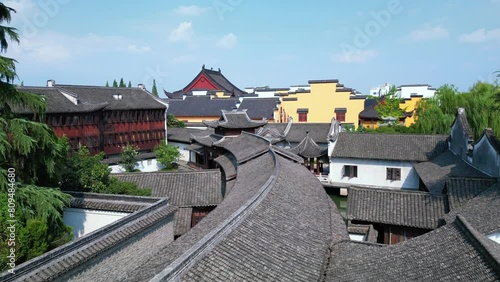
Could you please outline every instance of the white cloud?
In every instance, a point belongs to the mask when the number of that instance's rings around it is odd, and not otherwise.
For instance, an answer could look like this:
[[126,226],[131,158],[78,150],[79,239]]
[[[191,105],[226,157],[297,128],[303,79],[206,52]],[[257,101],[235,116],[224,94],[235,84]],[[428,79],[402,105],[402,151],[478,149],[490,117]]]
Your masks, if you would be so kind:
[[90,57],[100,53],[118,52],[137,53],[142,53],[151,52],[151,47],[144,45],[139,45],[131,39],[119,36],[105,36],[93,34],[89,34],[82,36],[72,36],[60,33],[47,31],[41,31],[28,38],[21,37],[19,45],[15,44],[9,45],[9,55],[17,59],[21,63],[39,62],[57,64],[66,63],[76,58],[88,56]]
[[225,49],[232,49],[236,47],[238,39],[237,40],[237,36],[232,33],[229,33],[218,40],[216,44],[217,47]]
[[373,59],[377,57],[378,56],[378,52],[374,50],[354,50],[348,54],[347,52],[345,53],[339,53],[335,54],[332,58],[332,60],[336,62],[347,63],[363,63]]
[[420,29],[414,30],[410,33],[408,37],[410,40],[417,41],[424,41],[441,39],[446,38],[450,35],[447,29],[441,26],[432,26],[428,25]]
[[487,29],[483,28],[482,28],[467,34],[463,34],[459,36],[459,41],[469,43],[481,43],[489,41],[500,41],[500,29],[485,30]]
[[174,42],[190,41],[192,37],[193,32],[192,27],[192,22],[181,22],[176,29],[172,30],[169,36],[169,41]]
[[151,48],[148,46],[144,46],[138,47],[137,45],[131,44],[132,45],[128,45],[127,50],[128,51],[131,53],[137,53],[141,54],[142,53],[146,53],[151,51]]
[[189,5],[191,6],[180,6],[174,10],[175,13],[180,15],[187,16],[198,16],[206,12],[209,8],[205,7],[198,6],[194,5]]

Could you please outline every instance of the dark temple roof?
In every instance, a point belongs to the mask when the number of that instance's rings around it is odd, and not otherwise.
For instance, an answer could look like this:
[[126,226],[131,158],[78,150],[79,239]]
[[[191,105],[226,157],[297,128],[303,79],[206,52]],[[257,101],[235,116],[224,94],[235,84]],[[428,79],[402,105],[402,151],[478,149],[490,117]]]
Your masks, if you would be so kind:
[[288,149],[293,153],[299,155],[306,158],[315,158],[326,155],[327,153],[327,148],[321,148],[309,135],[309,133],[307,133],[306,137],[296,146],[292,148]]
[[183,207],[215,206],[222,202],[221,185],[221,175],[219,170],[203,170],[205,171],[187,172],[163,172],[141,173],[134,173],[112,174],[121,181],[131,182],[135,183],[141,188],[151,188],[153,197],[168,197],[172,205]]
[[237,99],[225,98],[216,98],[212,99],[208,96],[190,96],[183,99],[172,99],[168,100],[169,106],[168,113],[173,115],[178,118],[182,119],[182,117],[216,117],[220,116],[221,110],[225,110],[229,111],[235,108],[238,101]]
[[237,110],[247,110],[247,113],[250,119],[257,119],[261,120],[264,118],[269,120],[274,119],[274,113],[277,109],[277,104],[280,102],[278,98],[244,98]]
[[442,153],[447,149],[447,135],[425,135],[403,134],[381,134],[359,133],[345,133],[340,133],[332,153],[332,157],[343,158],[369,159],[388,160],[411,161],[416,161],[421,162],[430,160]]
[[485,178],[489,177],[485,173],[481,172],[464,161],[449,150],[446,151],[430,161],[419,163],[414,166],[418,174],[427,188],[429,192],[436,194],[441,194],[447,179],[451,177],[462,177]]
[[436,229],[439,225],[439,220],[442,219],[445,213],[445,197],[431,194],[424,192],[415,192],[399,190],[395,190],[371,188],[349,188],[347,219],[354,221],[360,221],[370,223],[381,223],[390,225],[405,226],[426,229]]
[[[182,98],[182,95],[189,91],[194,82],[197,81],[200,76],[204,76],[209,79],[211,83],[217,86],[217,91],[223,91],[225,96],[232,96],[239,97],[250,96],[244,91],[243,91],[230,82],[221,72],[220,69],[216,71],[212,70],[206,69],[203,64],[202,69],[194,79],[185,87],[181,90],[171,93],[164,91],[168,98],[173,99],[177,99]],[[191,90],[196,90],[195,88]]]
[[209,127],[214,128],[239,129],[243,129],[256,128],[265,125],[268,121],[255,121],[251,120],[245,111],[226,111],[222,110],[222,114],[219,120],[213,121],[203,121],[204,124]]

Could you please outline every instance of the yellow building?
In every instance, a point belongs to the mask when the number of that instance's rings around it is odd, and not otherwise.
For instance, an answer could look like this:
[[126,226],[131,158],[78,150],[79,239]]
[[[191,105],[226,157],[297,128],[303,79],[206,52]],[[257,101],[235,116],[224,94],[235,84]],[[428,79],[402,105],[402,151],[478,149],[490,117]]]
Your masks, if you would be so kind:
[[[403,99],[399,106],[403,110],[405,111],[405,116],[400,119],[399,123],[408,127],[415,123],[416,119],[416,110],[419,102],[422,100],[423,96],[421,95],[413,95],[409,98]],[[365,108],[359,115],[360,124],[365,128],[369,128],[374,129],[378,128],[381,121],[378,113],[375,108],[376,106],[376,101],[377,100],[373,99],[373,103]]]
[[278,93],[281,97],[281,103],[278,110],[281,122],[286,122],[288,117],[292,117],[295,122],[322,123],[330,123],[333,116],[344,124],[348,124],[356,128],[358,125],[358,118],[359,114],[364,108],[364,104],[365,96],[355,96],[353,89],[344,87],[337,79],[333,80],[309,80],[310,89],[299,89],[286,93]]

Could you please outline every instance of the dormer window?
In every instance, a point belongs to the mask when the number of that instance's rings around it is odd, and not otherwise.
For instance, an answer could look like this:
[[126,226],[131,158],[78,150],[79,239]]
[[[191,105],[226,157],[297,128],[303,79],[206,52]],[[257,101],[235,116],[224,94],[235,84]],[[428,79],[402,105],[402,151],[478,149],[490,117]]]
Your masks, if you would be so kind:
[[115,100],[121,100],[122,99],[122,95],[120,94],[114,94],[113,97]]

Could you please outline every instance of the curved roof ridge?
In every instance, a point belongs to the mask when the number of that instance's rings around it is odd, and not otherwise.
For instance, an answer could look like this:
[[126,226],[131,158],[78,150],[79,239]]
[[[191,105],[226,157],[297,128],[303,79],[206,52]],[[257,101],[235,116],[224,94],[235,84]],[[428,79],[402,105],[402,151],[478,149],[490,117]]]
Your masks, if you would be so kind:
[[274,165],[273,172],[264,184],[260,188],[249,200],[222,222],[220,223],[193,246],[171,263],[162,271],[154,276],[150,281],[161,281],[168,280],[177,281],[196,263],[201,259],[217,244],[228,234],[231,232],[246,219],[250,212],[258,206],[267,195],[276,182],[280,171],[279,166],[279,162],[275,152],[271,150],[269,150],[273,159]]

